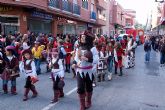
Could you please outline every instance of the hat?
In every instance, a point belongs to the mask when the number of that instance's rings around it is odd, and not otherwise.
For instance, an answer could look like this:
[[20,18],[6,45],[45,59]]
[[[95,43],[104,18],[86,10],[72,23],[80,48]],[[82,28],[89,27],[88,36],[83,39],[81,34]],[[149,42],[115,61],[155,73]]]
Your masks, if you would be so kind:
[[17,54],[15,52],[15,47],[13,46],[7,46],[5,49],[5,50],[10,51],[11,51],[12,55],[13,55]]
[[22,55],[27,54],[25,53],[30,53],[28,54],[32,55],[32,53],[30,49],[27,49],[22,51]]
[[13,46],[8,46],[4,49],[11,51],[9,50],[15,50],[15,47]]

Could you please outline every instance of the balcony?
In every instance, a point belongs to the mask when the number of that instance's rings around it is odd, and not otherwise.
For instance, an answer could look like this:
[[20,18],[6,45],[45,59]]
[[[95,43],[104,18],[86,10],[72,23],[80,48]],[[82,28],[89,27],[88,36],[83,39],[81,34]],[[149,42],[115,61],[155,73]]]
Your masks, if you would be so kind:
[[100,14],[98,15],[98,19],[100,19],[106,21],[106,17]]
[[92,20],[96,20],[96,12],[93,12],[93,10],[90,14],[90,19]]
[[61,0],[49,0],[48,5],[50,7],[57,8],[55,9],[60,9],[61,8],[60,5]]
[[107,3],[103,0],[98,0],[96,4],[97,8],[98,8],[102,10],[106,10]]
[[106,17],[100,14],[98,14],[97,21],[96,21],[98,25],[105,26],[106,24]]
[[80,6],[76,4],[73,4],[73,13],[77,15],[80,15]]
[[[43,10],[47,10],[47,0],[0,0],[0,6],[7,5],[11,6],[15,7],[13,6],[24,7],[30,9],[35,8]],[[21,9],[20,11],[22,11]]]
[[71,2],[67,1],[57,0],[49,0],[48,3],[48,7],[51,8],[56,9],[67,12],[78,15],[80,15],[80,6]]
[[62,10],[69,12],[73,13],[72,12],[73,6],[72,7],[73,4],[71,2],[67,1],[62,1]]

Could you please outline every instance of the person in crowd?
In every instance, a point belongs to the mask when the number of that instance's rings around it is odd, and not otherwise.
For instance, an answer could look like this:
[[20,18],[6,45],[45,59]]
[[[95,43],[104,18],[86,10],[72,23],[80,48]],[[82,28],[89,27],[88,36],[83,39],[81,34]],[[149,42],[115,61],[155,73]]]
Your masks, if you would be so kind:
[[151,47],[152,43],[149,36],[147,36],[145,40],[144,45],[145,57],[145,61],[148,62],[150,61],[150,59]]
[[123,54],[124,56],[124,52],[120,43],[118,42],[116,42],[115,45],[114,53],[115,65],[115,74],[119,74],[117,72],[118,67],[120,69],[120,73],[119,76],[122,76],[123,74],[122,67],[123,69],[122,58]]
[[155,51],[158,52],[159,44],[159,39],[160,38],[156,37],[155,44]]
[[19,60],[21,57],[20,58],[21,54],[21,42],[19,40],[15,42],[15,52],[18,54],[16,55]]
[[72,45],[70,42],[70,39],[68,35],[67,35],[65,39],[64,46],[65,50],[67,54],[65,60],[65,69],[66,67],[65,72],[66,72],[70,73],[70,67],[71,59]]
[[36,38],[34,32],[29,32],[28,36],[28,40],[31,46],[33,46],[33,45],[36,40]]
[[11,36],[11,46],[15,46],[16,38],[15,36]]
[[30,49],[25,49],[27,50],[23,50],[22,53],[23,59],[19,66],[19,67],[21,74],[24,74],[26,79],[25,85],[24,88],[25,88],[24,92],[24,96],[23,101],[27,101],[28,99],[28,95],[30,90],[31,90],[33,94],[32,97],[33,98],[37,97],[38,93],[36,90],[35,85],[34,85],[38,80],[37,76],[35,63],[33,59],[32,53]]
[[58,54],[57,49],[56,50],[54,49],[51,53],[52,57],[50,62],[49,64],[49,68],[50,68],[52,73],[51,74],[51,78],[53,82],[53,87],[54,97],[51,102],[52,103],[54,103],[58,101],[59,99],[59,97],[64,97],[64,95],[63,88],[65,83],[64,82],[64,74],[65,74],[64,70],[63,63],[62,59],[59,59],[59,54],[58,56],[59,52]]
[[58,55],[59,59],[63,60],[62,61],[64,66],[64,59],[65,59],[67,54],[64,48],[64,41],[61,39],[59,39],[57,45],[58,43],[58,47],[59,57]]
[[155,47],[155,43],[156,39],[155,41],[155,36],[151,36],[150,41],[151,39],[151,44],[154,51],[156,50]]
[[7,46],[11,45],[12,41],[11,40],[11,35],[10,34],[6,36],[6,46]]
[[16,89],[16,78],[19,77],[19,71],[18,73],[19,67],[19,63],[17,58],[14,54],[15,48],[12,46],[8,46],[5,48],[6,58],[5,60],[4,58],[5,62],[5,66],[4,64],[5,69],[2,74],[1,77],[3,81],[3,89],[5,94],[9,93],[8,92],[8,81],[11,81],[11,92],[14,96],[15,95],[17,94]]
[[58,46],[58,42],[59,38],[58,37],[54,40],[53,47],[53,48],[57,48]]
[[5,39],[4,35],[0,35],[0,46],[1,44],[4,48],[6,41],[6,37]]
[[121,39],[121,43],[123,50],[126,50],[128,41],[127,42],[127,37],[128,36],[124,35],[122,41]]
[[98,48],[98,54],[99,58],[97,66],[97,76],[98,80],[97,81],[99,82],[104,81],[105,76],[105,72],[104,67],[105,63],[104,52],[104,47],[101,45],[99,45]]
[[113,72],[112,74],[113,70],[113,66],[114,56],[114,47],[112,43],[113,42],[109,42],[107,46],[107,51],[108,57],[107,61],[108,65],[108,73],[109,71],[108,75],[108,79],[109,81],[112,80],[112,76]]
[[[94,35],[90,32],[87,29],[85,32],[80,35],[80,43],[78,53],[78,60],[77,64],[73,64],[73,67],[76,67],[77,79],[77,92],[79,96],[80,106],[80,110],[84,110],[91,107],[92,103],[91,101],[92,97],[93,89],[93,85],[92,87],[94,77],[92,69],[94,67],[92,66],[93,60],[93,55],[91,51],[91,49],[93,46]],[[86,104],[85,102],[86,100]]]
[[[100,76],[101,80],[100,81],[105,81],[105,74],[106,74],[106,70],[107,70],[107,59],[108,59],[108,53],[106,49],[106,45],[105,44],[101,46],[101,52],[99,52],[99,63],[98,66],[103,65],[101,66],[102,67],[102,69],[100,69],[100,72],[98,71],[98,74]],[[106,41],[105,41],[106,44]],[[98,67],[98,68],[100,68]],[[99,69],[98,69],[99,70]],[[100,74],[100,75],[99,74]]]
[[26,34],[24,34],[22,40],[22,49],[25,50],[30,48],[30,44],[28,40],[28,35]]
[[[42,56],[46,59],[47,65],[47,72],[50,72],[49,65],[49,63],[51,59],[51,54],[50,54],[52,51],[53,50],[53,41],[49,41],[46,47],[46,50],[42,51]],[[54,48],[54,49],[58,49],[56,48]]]
[[3,72],[5,68],[5,62],[4,57],[5,59],[3,47],[4,46],[0,45],[0,77]]
[[53,45],[54,39],[54,38],[51,33],[49,33],[48,38],[48,42]]
[[99,60],[99,56],[97,46],[98,48],[98,43],[96,39],[95,39],[93,43],[94,45],[91,50],[91,51],[93,55],[93,66],[92,70],[94,75],[93,87],[97,86],[96,85],[97,79],[96,81],[97,73],[97,65]]
[[[75,65],[76,65],[79,60],[78,56],[78,52],[80,44],[80,37],[78,37],[76,42],[74,44],[74,50],[72,52],[72,65]],[[72,67],[73,78],[77,77],[76,76],[76,68],[75,68],[72,66],[71,69]]]
[[41,74],[41,70],[40,65],[42,57],[42,51],[44,50],[45,46],[44,45],[40,45],[40,43],[36,41],[35,40],[35,44],[33,48],[32,49],[32,53],[34,57],[34,63],[35,61],[37,75]]
[[160,56],[160,65],[162,68],[165,64],[165,37],[163,37],[160,42],[159,46]]
[[134,40],[132,36],[129,36],[128,38],[128,42],[126,50],[127,56],[127,60],[126,58],[127,62],[126,60],[127,64],[124,66],[127,68],[131,68],[135,66],[135,50],[137,46],[137,44]]

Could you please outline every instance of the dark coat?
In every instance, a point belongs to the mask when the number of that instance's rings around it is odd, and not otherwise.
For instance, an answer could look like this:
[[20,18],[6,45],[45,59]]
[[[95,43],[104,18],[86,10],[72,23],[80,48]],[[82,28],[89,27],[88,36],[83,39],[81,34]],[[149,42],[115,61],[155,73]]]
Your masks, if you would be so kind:
[[[2,74],[1,77],[3,80],[12,80],[10,79],[15,78],[18,76],[11,77],[12,72],[13,72],[17,73],[19,69],[19,63],[18,59],[14,56],[11,61],[7,58],[6,58],[5,62],[6,66],[5,64],[5,69]],[[10,70],[11,70],[11,71],[10,72]]]
[[5,63],[4,59],[0,56],[0,74],[2,74],[5,68]]
[[146,40],[148,41],[145,41],[144,46],[144,50],[145,52],[150,51],[151,51],[151,46],[152,42],[150,40]]

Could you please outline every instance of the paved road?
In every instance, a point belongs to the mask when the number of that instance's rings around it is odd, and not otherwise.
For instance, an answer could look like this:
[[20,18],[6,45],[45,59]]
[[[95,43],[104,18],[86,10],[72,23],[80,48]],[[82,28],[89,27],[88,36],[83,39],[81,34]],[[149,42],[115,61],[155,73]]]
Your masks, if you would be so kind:
[[[152,51],[151,58],[152,61],[148,64],[144,63],[144,53],[142,47],[138,47],[136,54],[136,67],[128,70],[124,70],[124,77],[115,76],[114,74],[113,80],[109,82],[109,81],[98,83],[98,86],[94,89],[93,102],[93,107],[89,110],[165,110],[165,67],[163,68],[159,67],[159,54]],[[61,99],[58,103],[54,104],[49,103],[51,99],[53,94],[52,87],[52,83],[47,72],[39,76],[40,81],[36,85],[39,95],[37,98],[29,100],[26,102],[22,102],[23,92],[24,80],[22,77],[18,79],[17,84],[18,91],[18,95],[14,96],[7,94],[7,95],[2,93],[2,87],[0,87],[0,110],[79,110],[79,103],[78,98],[76,92],[76,80],[72,78],[72,74],[66,74],[66,79],[65,77],[66,85],[64,90],[65,94],[65,98]],[[45,65],[42,65],[43,72]]]

